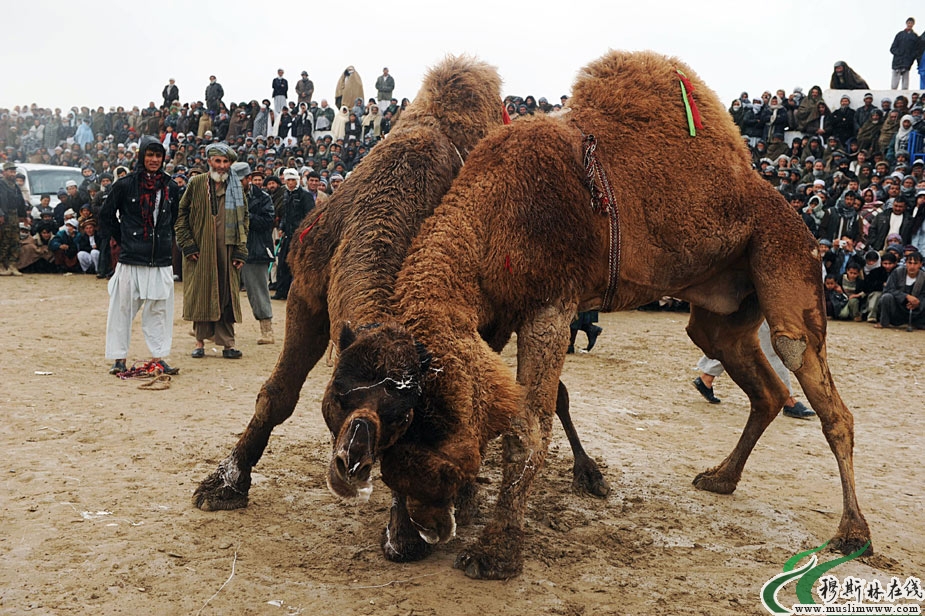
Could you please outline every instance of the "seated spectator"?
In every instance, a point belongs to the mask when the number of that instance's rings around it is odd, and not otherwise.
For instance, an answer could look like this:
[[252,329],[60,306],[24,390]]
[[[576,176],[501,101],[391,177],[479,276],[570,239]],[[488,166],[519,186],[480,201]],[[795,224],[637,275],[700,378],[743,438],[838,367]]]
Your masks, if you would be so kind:
[[886,252],[882,257],[875,250],[871,250],[865,257],[864,281],[863,286],[867,301],[866,305],[867,321],[871,323],[879,323],[879,304],[887,279],[898,263],[898,257],[891,251]]
[[45,221],[39,223],[35,234],[29,236],[21,241],[19,258],[17,266],[22,273],[53,273],[57,271],[54,263],[55,257],[50,248],[50,243],[53,237],[56,226],[54,221]]
[[830,79],[830,89],[841,90],[848,90],[869,89],[867,82],[843,61],[837,61],[834,65],[832,75]]
[[925,298],[925,272],[921,272],[922,260],[922,254],[917,251],[910,251],[905,257],[905,265],[898,267],[892,272],[887,280],[880,302],[880,318],[875,327],[885,327],[906,325],[912,327],[925,328],[925,307],[922,302]]
[[843,292],[847,297],[847,303],[843,309],[837,314],[836,318],[843,320],[852,320],[859,323],[862,319],[862,303],[866,295],[863,286],[863,280],[860,275],[861,273],[861,267],[855,262],[849,262],[841,279],[840,286]]
[[78,249],[77,245],[78,225],[76,218],[69,218],[66,222],[63,229],[59,230],[51,240],[49,246],[50,250],[54,254],[55,264],[59,271],[68,272],[75,272],[79,271],[79,265],[77,255]]
[[831,274],[826,274],[824,281],[824,290],[826,310],[826,314],[828,318],[833,319],[837,317],[847,305],[848,299],[841,288],[837,283],[835,275]]
[[85,273],[96,273],[99,269],[100,250],[101,244],[96,221],[93,217],[88,217],[78,224],[79,234],[76,241],[78,250],[77,255],[78,260],[81,270]]

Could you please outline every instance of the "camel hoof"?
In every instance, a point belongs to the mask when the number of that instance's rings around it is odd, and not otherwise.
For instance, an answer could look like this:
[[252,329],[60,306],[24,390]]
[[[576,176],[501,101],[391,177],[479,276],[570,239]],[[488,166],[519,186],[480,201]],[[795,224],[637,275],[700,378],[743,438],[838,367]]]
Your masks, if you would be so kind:
[[248,503],[248,495],[250,484],[250,478],[249,474],[238,476],[237,485],[230,481],[224,465],[220,465],[218,470],[211,474],[202,481],[196,489],[193,496],[193,502],[194,506],[204,511],[232,510],[246,507]]
[[505,580],[520,575],[522,571],[522,558],[518,552],[515,558],[500,558],[477,548],[470,548],[459,554],[455,560],[454,567],[463,571],[467,577],[474,579],[491,580]]
[[699,489],[720,494],[732,494],[735,490],[737,486],[737,481],[731,481],[722,477],[716,473],[715,469],[711,469],[697,475],[693,481],[693,485]]
[[[829,542],[829,547],[846,555],[851,554],[859,550],[871,540],[869,538],[861,537],[846,537],[836,536]],[[871,556],[875,554],[872,542],[860,556]]]
[[399,563],[412,562],[424,559],[433,552],[433,546],[421,538],[416,531],[406,532],[396,532],[394,537],[387,525],[383,532],[381,540],[381,546],[383,554],[388,561]]
[[589,495],[600,498],[606,498],[611,491],[611,486],[606,480],[596,464],[592,460],[586,465],[580,465],[576,463],[573,469],[573,478],[572,487],[576,492]]

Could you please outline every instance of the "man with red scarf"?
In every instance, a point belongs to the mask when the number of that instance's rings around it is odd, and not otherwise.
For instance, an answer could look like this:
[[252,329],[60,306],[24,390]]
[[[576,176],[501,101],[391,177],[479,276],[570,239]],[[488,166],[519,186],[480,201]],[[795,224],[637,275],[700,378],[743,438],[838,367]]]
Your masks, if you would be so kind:
[[101,220],[120,249],[119,259],[108,287],[110,298],[106,338],[106,358],[114,360],[109,374],[118,374],[125,371],[133,317],[142,309],[142,330],[153,360],[166,374],[175,374],[180,370],[170,367],[164,360],[171,350],[174,303],[174,288],[172,262],[173,225],[177,217],[180,189],[162,169],[166,152],[162,144],[155,137],[145,136],[140,140],[137,169],[116,182],[101,213]]

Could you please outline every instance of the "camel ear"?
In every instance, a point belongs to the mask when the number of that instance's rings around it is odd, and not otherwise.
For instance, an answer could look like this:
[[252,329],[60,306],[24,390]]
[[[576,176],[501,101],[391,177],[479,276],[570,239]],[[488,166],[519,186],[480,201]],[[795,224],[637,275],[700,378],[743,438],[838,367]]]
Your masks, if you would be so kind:
[[414,343],[418,354],[420,367],[422,372],[426,372],[429,368],[432,360],[432,356],[423,344],[419,342]]
[[340,334],[339,345],[340,352],[342,352],[356,340],[356,335],[349,325],[345,323],[343,326]]

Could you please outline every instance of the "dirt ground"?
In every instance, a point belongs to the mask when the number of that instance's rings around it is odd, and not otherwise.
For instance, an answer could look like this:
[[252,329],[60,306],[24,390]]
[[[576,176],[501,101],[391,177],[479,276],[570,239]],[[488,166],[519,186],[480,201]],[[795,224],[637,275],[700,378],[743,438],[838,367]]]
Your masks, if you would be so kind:
[[[821,544],[833,535],[842,509],[837,468],[817,422],[777,418],[759,443],[733,496],[721,496],[694,489],[691,479],[729,454],[744,424],[748,401],[726,376],[716,382],[721,405],[708,405],[691,386],[698,351],[684,334],[685,314],[632,312],[601,316],[604,333],[592,353],[569,356],[563,378],[571,392],[573,416],[590,454],[600,462],[614,492],[604,501],[571,492],[571,453],[560,427],[528,511],[524,575],[505,582],[472,581],[451,566],[462,546],[474,539],[487,518],[498,482],[498,448],[492,449],[484,470],[482,517],[423,562],[397,565],[382,559],[378,538],[388,516],[388,491],[379,479],[368,505],[342,504],[326,490],[323,473],[329,459],[329,437],[320,415],[320,398],[331,369],[320,363],[310,374],[294,417],[276,430],[255,475],[248,509],[206,513],[191,506],[192,490],[228,452],[251,416],[257,391],[275,362],[280,346],[256,346],[257,324],[249,315],[239,329],[240,361],[225,361],[213,350],[202,360],[189,359],[189,326],[181,320],[182,286],[178,285],[172,363],[182,369],[167,391],[147,391],[108,375],[103,352],[107,299],[104,282],[88,276],[28,276],[0,280],[0,444],[3,454],[0,511],[0,614],[361,614],[392,615],[493,614],[764,614],[758,592],[792,554]],[[925,531],[922,465],[925,434],[918,423],[923,407],[925,332],[879,331],[865,324],[831,323],[828,351],[836,381],[856,420],[856,472],[860,503],[871,526],[877,555],[840,566],[834,573],[888,582],[891,576],[925,578]],[[146,352],[137,319],[131,347],[139,360]],[[278,332],[282,332],[283,303],[274,302]]]

